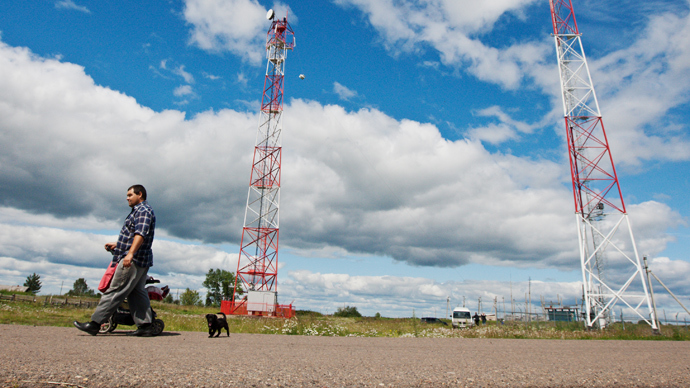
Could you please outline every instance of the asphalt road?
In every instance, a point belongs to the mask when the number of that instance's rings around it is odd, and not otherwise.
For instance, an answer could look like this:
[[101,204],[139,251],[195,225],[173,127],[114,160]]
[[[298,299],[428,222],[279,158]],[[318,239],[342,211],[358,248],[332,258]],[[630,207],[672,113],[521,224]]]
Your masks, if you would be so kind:
[[148,338],[128,337],[123,330],[106,335],[91,336],[71,328],[0,325],[0,385],[10,387],[218,387],[223,386],[238,387],[427,387],[450,386],[486,387],[690,387],[690,342],[650,341],[540,340],[323,337],[239,334],[210,339],[205,332],[165,332],[159,337]]

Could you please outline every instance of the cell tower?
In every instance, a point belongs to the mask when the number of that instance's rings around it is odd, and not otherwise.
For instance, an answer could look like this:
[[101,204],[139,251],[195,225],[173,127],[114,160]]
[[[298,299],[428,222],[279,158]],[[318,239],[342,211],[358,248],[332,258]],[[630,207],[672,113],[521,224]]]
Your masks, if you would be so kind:
[[[277,275],[279,231],[279,212],[281,173],[281,136],[282,128],[284,67],[287,52],[295,47],[294,33],[286,18],[276,20],[274,11],[269,9],[267,17],[272,22],[267,34],[266,44],[267,66],[259,119],[258,130],[252,165],[235,285],[232,302],[228,301],[222,304],[221,311],[232,314],[245,315],[284,316],[289,315],[292,310],[291,306],[287,310],[282,306],[277,305]],[[247,294],[239,301],[234,300],[241,289]]]
[[654,331],[658,330],[640,260],[622,194],[582,44],[571,0],[550,0],[551,12],[563,101],[564,115],[576,214],[583,285],[585,321],[587,328],[605,327],[616,304],[623,303],[642,319],[649,323]]

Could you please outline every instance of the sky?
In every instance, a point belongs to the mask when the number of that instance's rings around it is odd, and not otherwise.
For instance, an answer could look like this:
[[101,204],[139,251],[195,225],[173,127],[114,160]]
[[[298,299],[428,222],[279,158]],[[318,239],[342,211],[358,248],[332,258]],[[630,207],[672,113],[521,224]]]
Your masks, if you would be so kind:
[[[124,192],[132,183],[146,186],[157,220],[153,273],[178,294],[188,287],[205,294],[202,282],[209,269],[236,270],[266,63],[264,48],[270,8],[289,19],[297,41],[285,64],[278,302],[329,314],[344,306],[356,306],[363,315],[444,317],[447,309],[464,303],[474,311],[481,300],[483,310],[524,305],[528,295],[538,313],[541,300],[575,305],[582,296],[582,280],[555,49],[548,0],[508,0],[485,2],[458,0],[352,0],[273,2],[252,0],[180,0],[113,3],[81,0],[40,1],[0,3],[0,284],[21,285],[32,272],[41,275],[43,294],[66,292],[81,277],[94,289],[110,259],[102,245],[115,239],[128,210]],[[649,257],[651,269],[686,305],[690,305],[690,206],[686,200],[690,185],[690,1],[649,1],[645,2],[574,0],[573,4],[639,254]],[[657,304],[670,320],[690,318],[656,283]]]

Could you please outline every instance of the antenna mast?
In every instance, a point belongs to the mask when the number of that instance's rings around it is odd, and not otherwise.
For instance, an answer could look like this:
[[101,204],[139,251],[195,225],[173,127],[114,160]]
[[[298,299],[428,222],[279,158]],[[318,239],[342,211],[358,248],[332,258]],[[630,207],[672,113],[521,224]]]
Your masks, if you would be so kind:
[[[266,45],[267,65],[255,147],[249,185],[249,189],[232,302],[225,308],[230,314],[267,315],[282,315],[277,304],[277,275],[279,231],[279,213],[282,147],[281,143],[284,78],[284,68],[287,51],[293,49],[295,44],[294,33],[286,18],[276,19],[273,10],[268,10],[267,19],[271,20],[271,25],[267,33]],[[235,301],[239,291],[244,291],[248,294],[241,300]]]
[[654,331],[658,330],[651,305],[643,270],[617,176],[581,40],[571,0],[549,0],[561,83],[565,124],[572,181],[582,274],[583,278],[585,323],[588,328],[605,327],[617,303],[623,303],[651,326]]

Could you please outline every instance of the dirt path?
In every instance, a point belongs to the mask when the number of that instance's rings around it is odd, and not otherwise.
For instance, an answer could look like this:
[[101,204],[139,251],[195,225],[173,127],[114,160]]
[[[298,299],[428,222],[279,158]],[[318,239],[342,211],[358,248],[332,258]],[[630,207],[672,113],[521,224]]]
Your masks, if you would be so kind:
[[356,338],[237,334],[209,339],[206,333],[190,332],[169,333],[153,338],[126,337],[124,331],[94,337],[70,328],[0,325],[0,385],[12,387],[57,387],[46,382],[73,384],[64,386],[103,387],[161,387],[272,386],[343,387],[347,386],[392,387],[426,386],[519,387],[609,386],[620,387],[690,387],[690,343],[663,341],[593,341],[395,338]]

